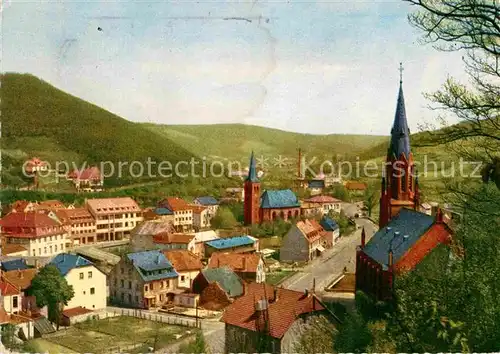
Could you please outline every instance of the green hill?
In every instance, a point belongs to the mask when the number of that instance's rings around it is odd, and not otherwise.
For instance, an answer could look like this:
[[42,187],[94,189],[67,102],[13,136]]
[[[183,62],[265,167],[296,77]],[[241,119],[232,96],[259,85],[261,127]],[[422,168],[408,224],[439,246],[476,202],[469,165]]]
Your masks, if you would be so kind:
[[263,156],[271,160],[280,156],[296,159],[299,148],[310,157],[314,156],[320,159],[326,158],[331,160],[333,156],[340,155],[346,158],[351,158],[386,141],[389,138],[382,136],[333,134],[325,135],[301,134],[257,126],[238,124],[192,125],[165,125],[143,124],[148,128],[177,143],[186,149],[199,156],[204,156],[208,159],[214,158],[219,159],[242,160],[246,162],[251,151],[254,150],[257,156]]
[[[2,84],[0,89],[2,118],[2,153],[4,162],[3,177],[3,184],[15,184],[21,181],[20,174],[22,163],[27,159],[36,156],[53,164],[57,161],[75,162],[80,166],[84,162],[90,165],[105,161],[141,161],[144,165],[149,157],[153,161],[168,160],[173,164],[181,160],[189,160],[192,154],[168,138],[153,133],[143,125],[130,122],[94,105],[66,93],[31,75],[8,73],[1,76]],[[107,181],[113,184],[126,184],[132,181],[128,176],[128,168],[123,168],[123,178],[112,178]]]

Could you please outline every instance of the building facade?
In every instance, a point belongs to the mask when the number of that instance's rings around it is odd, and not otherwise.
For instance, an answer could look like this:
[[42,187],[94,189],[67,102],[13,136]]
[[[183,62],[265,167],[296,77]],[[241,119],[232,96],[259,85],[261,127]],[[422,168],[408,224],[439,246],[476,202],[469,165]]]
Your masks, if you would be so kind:
[[261,283],[265,282],[265,274],[266,276],[264,261],[262,257],[259,253],[226,253],[213,253],[208,263],[208,268],[215,268],[228,267],[234,271],[243,281]]
[[178,274],[174,269],[171,263],[167,260],[162,252],[158,250],[147,251],[132,253],[125,255],[109,274],[108,281],[110,292],[110,300],[115,303],[136,308],[150,309],[151,308],[159,308],[173,300],[177,291],[177,284]]
[[67,240],[67,231],[60,222],[43,212],[31,211],[33,212],[14,213],[10,213],[0,220],[0,224],[2,228],[2,236],[7,244],[13,244],[20,245],[27,249],[29,256],[36,256],[49,257],[65,251]]
[[96,222],[96,241],[111,241],[124,239],[130,235],[130,233],[143,219],[141,210],[137,203],[130,197],[125,197],[121,198],[88,199],[85,203],[86,207],[92,215]]
[[91,310],[96,310],[105,309],[107,302],[107,284],[106,275],[89,261],[83,257],[67,253],[63,253],[58,255],[49,263],[55,266],[66,280],[68,284],[72,286],[74,291],[74,296],[64,308],[69,309],[80,307]]
[[178,288],[191,289],[193,284],[193,281],[203,268],[203,265],[200,258],[193,253],[187,250],[168,250],[163,252],[168,261],[170,262],[178,274],[177,284]]
[[158,208],[165,208],[173,212],[174,218],[174,226],[177,232],[187,232],[192,231],[193,225],[193,211],[191,206],[187,202],[180,198],[174,197],[170,197],[164,199],[158,203]]
[[280,249],[280,261],[285,262],[304,262],[312,260],[321,255],[327,245],[326,232],[316,220],[312,219],[308,219],[304,221],[299,221],[294,225],[290,229],[283,239],[282,245]]
[[55,214],[64,225],[68,226],[68,246],[73,246],[89,244],[96,242],[96,235],[97,231],[96,222],[91,213],[86,208],[74,208],[72,209],[64,209],[56,210]]

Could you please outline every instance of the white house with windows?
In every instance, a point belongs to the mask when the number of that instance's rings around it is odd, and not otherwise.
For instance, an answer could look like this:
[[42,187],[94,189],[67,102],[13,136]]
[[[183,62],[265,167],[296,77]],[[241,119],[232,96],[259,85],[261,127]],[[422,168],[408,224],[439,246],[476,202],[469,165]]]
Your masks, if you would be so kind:
[[72,284],[74,291],[74,296],[65,307],[65,309],[70,309],[78,307],[82,307],[91,310],[98,310],[106,308],[107,292],[106,275],[85,258],[77,255],[63,253],[56,256],[49,264],[54,265],[65,278],[70,286]]
[[53,213],[46,213],[38,211],[32,211],[28,212],[20,212],[10,213],[0,220],[0,224],[2,229],[1,234],[6,244],[19,245],[28,250],[29,256],[33,256],[48,257],[56,255],[66,250],[67,236],[67,231],[58,219],[51,217]]

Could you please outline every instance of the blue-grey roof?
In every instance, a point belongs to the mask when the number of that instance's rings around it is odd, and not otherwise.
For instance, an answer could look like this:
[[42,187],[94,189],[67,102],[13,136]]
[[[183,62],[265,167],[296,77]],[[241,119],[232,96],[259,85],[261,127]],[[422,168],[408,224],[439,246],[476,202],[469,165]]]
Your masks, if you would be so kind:
[[218,200],[211,196],[205,196],[203,197],[199,197],[195,199],[198,203],[205,206],[216,205],[218,204]]
[[323,188],[325,187],[325,183],[324,180],[310,180],[308,183],[309,188]]
[[239,296],[243,294],[243,286],[241,281],[239,277],[235,274],[233,270],[225,266],[226,267],[214,268],[210,268],[202,270],[202,274],[209,283],[213,282],[217,282],[224,291],[229,294],[230,297],[235,297]]
[[259,182],[256,169],[256,161],[254,157],[254,153],[253,150],[251,156],[250,160],[248,176],[247,175],[246,181],[252,182],[256,183]]
[[155,214],[160,215],[173,215],[173,213],[170,209],[162,207],[158,208],[157,207],[154,211]]
[[255,240],[247,235],[243,235],[243,236],[232,237],[228,238],[218,239],[205,242],[208,245],[214,248],[219,249],[224,249],[241,246],[248,245],[253,245],[255,241]]
[[391,139],[388,154],[390,157],[394,157],[399,158],[403,154],[408,158],[410,151],[410,132],[408,126],[405,108],[404,95],[403,97],[402,83],[399,90],[399,92],[395,116],[393,126],[391,132]]
[[[386,226],[378,231],[370,240],[366,245],[363,252],[381,265],[387,265],[389,251],[392,245],[394,265],[402,257],[434,223],[434,217],[429,215],[412,210],[403,208]],[[399,235],[395,234],[399,231]]]
[[29,269],[25,259],[13,259],[15,260],[3,261],[2,260],[1,267],[4,272],[5,271],[20,270]]
[[327,216],[324,216],[320,221],[320,225],[322,226],[324,230],[329,231],[334,231],[338,229],[339,229],[339,227],[337,223],[331,218]]
[[151,250],[149,251],[145,251],[126,254],[127,258],[132,261],[134,266],[141,276],[143,280],[147,282],[168,278],[174,278],[178,276],[178,274],[162,252],[158,250]]
[[301,207],[298,199],[291,189],[287,189],[285,190],[266,190],[261,197],[261,208],[284,208]]
[[86,259],[78,255],[71,254],[65,253],[61,253],[51,260],[49,264],[56,266],[60,273],[64,276],[71,270],[75,268],[84,267],[94,264]]

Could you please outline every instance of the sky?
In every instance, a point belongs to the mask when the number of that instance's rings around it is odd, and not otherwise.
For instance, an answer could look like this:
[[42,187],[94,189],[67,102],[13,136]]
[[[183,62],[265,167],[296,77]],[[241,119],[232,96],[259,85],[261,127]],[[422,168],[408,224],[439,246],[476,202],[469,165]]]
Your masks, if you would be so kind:
[[389,134],[395,112],[399,80],[399,63],[403,62],[403,86],[410,130],[416,133],[420,124],[435,122],[437,113],[428,109],[428,103],[422,93],[436,91],[449,75],[465,81],[460,53],[445,53],[418,42],[421,34],[407,22],[407,14],[415,10],[402,0],[338,1],[161,1],[33,1],[7,0],[2,7],[2,72],[30,73],[69,93],[93,103],[131,121],[176,124],[244,123],[312,134]]

